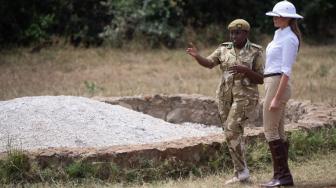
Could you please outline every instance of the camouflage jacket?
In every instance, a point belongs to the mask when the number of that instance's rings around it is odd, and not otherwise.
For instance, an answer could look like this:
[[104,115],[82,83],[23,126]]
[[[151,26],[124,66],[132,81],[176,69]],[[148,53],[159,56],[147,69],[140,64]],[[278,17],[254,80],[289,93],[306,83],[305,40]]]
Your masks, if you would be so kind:
[[224,101],[232,100],[247,99],[258,100],[259,96],[258,91],[257,84],[253,84],[248,77],[243,74],[238,74],[234,75],[228,72],[228,68],[234,65],[242,64],[248,67],[254,71],[263,74],[264,68],[262,54],[262,47],[247,41],[244,47],[240,50],[237,55],[232,42],[223,43],[210,55],[206,58],[216,65],[219,65],[223,73],[217,91],[217,98],[220,100],[226,100]]

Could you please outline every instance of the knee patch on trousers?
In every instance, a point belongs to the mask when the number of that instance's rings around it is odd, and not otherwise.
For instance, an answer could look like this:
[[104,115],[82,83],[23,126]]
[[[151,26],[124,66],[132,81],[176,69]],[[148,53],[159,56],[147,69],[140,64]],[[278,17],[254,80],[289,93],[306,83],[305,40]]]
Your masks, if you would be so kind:
[[232,131],[230,131],[226,130],[225,132],[224,130],[225,140],[230,146],[232,142],[236,142],[239,143],[241,138],[240,139],[241,135],[242,134]]

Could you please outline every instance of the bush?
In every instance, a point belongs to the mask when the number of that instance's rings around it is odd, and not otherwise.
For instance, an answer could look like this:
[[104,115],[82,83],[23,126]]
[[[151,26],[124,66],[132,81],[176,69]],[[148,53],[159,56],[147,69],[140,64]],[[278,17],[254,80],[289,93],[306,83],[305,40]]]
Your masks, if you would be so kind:
[[22,151],[18,150],[9,150],[6,159],[2,161],[0,161],[0,182],[7,183],[17,183],[25,181],[30,178],[30,174],[29,174],[31,166],[30,165],[29,159]]
[[107,42],[113,46],[119,47],[124,45],[124,43],[133,39],[144,37],[151,47],[156,47],[162,44],[168,47],[173,47],[183,31],[184,27],[181,19],[183,10],[181,9],[182,0],[149,0],[143,1],[131,0],[127,1],[121,0],[108,0],[105,4],[113,15],[111,22],[100,35]]
[[248,166],[249,166],[256,169],[260,169],[264,168],[267,164],[271,163],[271,157],[269,149],[268,144],[264,141],[259,140],[259,141],[251,143],[252,144],[247,145],[246,154],[247,152],[247,160]]
[[88,163],[82,162],[80,160],[69,165],[65,170],[70,178],[88,178],[93,176],[94,172],[94,167]]
[[336,35],[335,33],[336,29],[335,15],[336,11],[336,1],[332,0],[314,0],[312,1],[308,1],[301,5],[302,13],[305,17],[302,23],[303,25],[303,30],[306,35],[313,39],[317,40],[321,42],[333,42],[335,41],[330,39],[335,39]]
[[104,27],[110,19],[108,12],[101,3],[104,1],[98,1],[90,0],[86,1],[74,0],[51,0],[37,1],[15,0],[3,1],[0,7],[0,42],[1,46],[11,44],[26,45],[35,44],[50,38],[54,35],[69,39],[70,43],[76,46],[82,43],[86,46],[93,45],[100,45],[102,41],[98,36],[98,33],[102,32]]
[[291,134],[289,138],[291,143],[291,147],[289,152],[289,156],[292,160],[296,160],[300,157],[302,157],[306,158],[307,156],[311,156],[315,153],[328,151],[336,149],[336,128],[332,128],[330,129],[323,129],[316,131],[311,131],[307,132],[301,131],[296,131],[292,133]]
[[[179,47],[185,42],[190,28],[201,33],[197,33],[203,41],[212,44],[214,38],[219,40],[228,23],[236,18],[243,18],[250,22],[254,33],[252,37],[258,40],[259,35],[265,33],[272,34],[274,30],[272,18],[265,16],[265,12],[270,11],[277,1],[231,0],[214,0],[210,3],[206,0],[146,0],[142,1],[132,0],[48,0],[40,1],[13,0],[9,1],[3,1],[0,7],[0,41],[1,47],[10,44],[25,45],[34,44],[48,40],[53,36],[65,38],[75,46],[99,46],[104,42],[116,47],[121,47],[133,40],[140,42],[145,46],[156,47],[163,45],[170,48]],[[305,17],[300,23],[305,38],[314,39],[320,42],[333,42],[336,36],[335,32],[336,24],[335,20],[336,0],[317,0],[305,1],[293,0],[299,13]],[[206,27],[223,28],[212,31],[216,36],[206,35]],[[216,41],[213,43],[217,44],[222,41]]]
[[[69,178],[76,181],[85,178],[96,178],[113,182],[130,182],[137,183],[150,182],[169,179],[176,179],[194,176],[199,177],[210,174],[226,171],[232,171],[233,167],[228,148],[225,144],[217,144],[216,149],[217,153],[212,154],[200,159],[200,165],[196,165],[190,162],[181,161],[176,158],[171,158],[164,161],[156,161],[138,158],[138,163],[129,168],[120,167],[112,162],[102,162],[76,161],[65,167],[61,167],[49,166],[43,169],[38,166],[31,165],[27,156],[20,151],[15,150],[11,150],[5,159],[0,161],[0,183],[23,183],[33,181],[60,181],[65,180],[69,181]],[[290,143],[289,157],[293,161],[307,160],[316,153],[320,153],[332,151],[336,151],[336,128],[324,129],[309,132],[303,131],[296,131],[291,133],[289,137]],[[248,166],[251,170],[260,169],[265,169],[271,162],[271,158],[267,143],[263,140],[255,140],[248,144],[246,154]],[[209,151],[204,146],[204,152]]]

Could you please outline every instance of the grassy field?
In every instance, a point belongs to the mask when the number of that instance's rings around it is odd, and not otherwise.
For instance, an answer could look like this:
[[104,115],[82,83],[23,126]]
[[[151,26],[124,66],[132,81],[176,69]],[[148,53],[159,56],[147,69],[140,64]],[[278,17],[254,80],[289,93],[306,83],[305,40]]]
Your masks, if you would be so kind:
[[[0,56],[0,86],[1,90],[0,100],[6,100],[18,97],[42,95],[55,95],[100,96],[146,95],[162,93],[168,94],[185,93],[196,93],[214,97],[221,70],[217,68],[209,70],[200,66],[189,56],[185,53],[184,49],[170,50],[121,50],[106,48],[89,49],[66,47],[51,47],[43,50],[39,53],[30,53],[28,49],[19,49],[8,51],[1,51]],[[294,67],[292,79],[293,89],[293,94],[292,98],[310,100],[314,102],[322,102],[336,104],[336,50],[335,46],[315,46],[303,45],[300,51],[297,62]],[[202,49],[201,54],[206,55],[216,48]],[[263,93],[262,85],[259,90]]]
[[[191,57],[186,54],[184,49],[170,50],[122,50],[106,48],[87,49],[67,47],[53,47],[44,49],[39,53],[29,53],[30,49],[22,48],[9,51],[5,50],[0,52],[0,100],[7,100],[18,97],[44,95],[70,95],[91,97],[96,96],[114,96],[147,95],[162,93],[167,94],[185,93],[189,94],[196,93],[214,97],[220,74],[219,68],[208,70],[198,65]],[[293,89],[293,94],[292,98],[297,99],[328,103],[336,106],[336,46],[316,46],[302,45],[297,62],[294,66],[292,81]],[[298,187],[323,187],[323,185],[336,184],[336,152],[318,154],[306,161],[291,161],[291,167]],[[219,174],[200,178],[181,179],[177,181],[171,180],[147,184],[139,185],[111,184],[97,180],[87,180],[83,183],[65,182],[56,182],[52,184],[33,184],[27,187],[122,187],[176,187],[180,188],[189,187],[222,187],[226,179],[231,178],[231,174]],[[269,180],[271,173],[271,168],[253,171],[252,181],[242,187],[258,187],[259,183]],[[201,50],[201,54],[205,55],[211,53],[216,47]],[[262,94],[263,94],[263,87],[259,86]],[[231,187],[241,187],[241,184]]]
[[[47,183],[25,184],[25,187],[40,188],[47,188],[51,187],[58,188],[79,187],[83,188],[104,187],[111,187],[115,188],[119,187],[140,188],[191,188],[206,188],[210,187],[217,188],[223,187],[224,182],[231,177],[231,174],[220,173],[220,174],[208,176],[201,178],[195,178],[191,177],[188,179],[162,181],[153,183],[135,184],[113,184],[106,182],[92,179],[84,180],[80,182],[61,182]],[[295,185],[294,187],[301,188],[336,188],[336,160],[334,160],[336,156],[336,152],[330,152],[332,153],[318,154],[313,156],[310,160],[298,162],[291,162],[290,165],[292,173],[294,177]],[[259,184],[269,180],[271,178],[272,170],[268,167],[267,170],[261,170],[253,171],[251,181],[245,184],[238,184],[227,186],[227,188],[254,187],[259,187]],[[11,187],[11,184],[6,186]]]
[[[324,155],[317,155],[312,159],[308,161],[293,163],[290,164],[293,176],[296,183],[295,187],[304,187],[308,188],[317,187],[328,187],[328,185],[334,185],[336,188],[336,161],[333,159],[336,157],[336,153],[331,153]],[[218,188],[223,187],[224,182],[232,176],[231,174],[221,174],[202,178],[198,178],[185,180],[175,181],[161,182],[157,184],[149,184],[140,187],[149,188],[159,187],[166,188],[172,187],[179,188],[185,188],[196,187],[201,188],[214,187]],[[245,184],[237,184],[228,186],[224,186],[229,188],[252,187],[259,187],[260,183],[263,183],[271,178],[272,170],[270,168],[266,170],[260,170],[252,172],[252,178],[250,182]],[[133,187],[139,187],[138,185]]]

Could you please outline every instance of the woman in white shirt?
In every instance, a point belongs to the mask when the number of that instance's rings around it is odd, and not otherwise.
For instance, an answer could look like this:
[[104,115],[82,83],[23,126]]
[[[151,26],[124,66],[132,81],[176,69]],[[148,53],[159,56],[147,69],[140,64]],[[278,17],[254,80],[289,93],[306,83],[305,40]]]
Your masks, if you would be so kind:
[[268,182],[261,185],[264,187],[275,187],[280,186],[293,185],[293,179],[288,166],[288,149],[289,145],[284,130],[284,111],[291,94],[291,87],[289,81],[291,74],[292,66],[295,62],[298,51],[300,46],[301,36],[297,23],[297,18],[304,18],[297,14],[294,5],[287,1],[281,1],[275,5],[272,11],[266,13],[266,15],[273,17],[274,26],[278,28],[275,32],[273,40],[268,45],[266,49],[266,61],[264,73],[265,93],[265,98],[263,108],[263,122],[265,137],[268,142],[272,157],[274,174],[272,179]]

